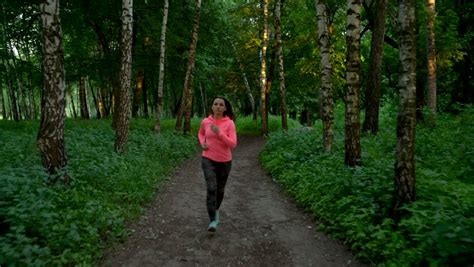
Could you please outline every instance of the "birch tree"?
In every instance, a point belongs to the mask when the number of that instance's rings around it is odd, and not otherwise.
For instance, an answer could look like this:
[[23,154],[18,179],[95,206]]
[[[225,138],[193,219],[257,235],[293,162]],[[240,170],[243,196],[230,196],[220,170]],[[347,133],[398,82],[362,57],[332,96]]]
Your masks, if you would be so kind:
[[360,20],[361,0],[348,0],[347,5],[347,17],[346,40],[347,45],[346,60],[346,73],[347,91],[345,97],[345,164],[348,166],[353,167],[361,164],[360,128],[360,112],[359,108],[360,104]]
[[400,208],[405,204],[415,201],[415,162],[414,158],[415,146],[415,139],[416,107],[415,103],[416,93],[416,42],[415,31],[416,27],[415,18],[415,0],[400,0],[399,5],[399,11],[398,15],[400,44],[399,54],[400,64],[399,87],[399,107],[397,123],[397,140],[395,166],[394,193],[391,211],[392,218],[396,221],[400,220],[401,212]]
[[[197,42],[198,42],[198,34],[199,30],[200,18],[201,0],[196,0],[196,12],[193,24],[192,36],[190,45],[188,62],[181,102],[177,117],[176,125],[175,130],[179,132],[183,129],[183,133],[189,133],[191,130],[191,120],[192,110],[193,92],[192,87],[194,75],[195,62]],[[184,124],[184,130],[183,128],[182,117],[184,116],[185,119]]]
[[319,46],[321,58],[321,76],[322,84],[320,92],[321,114],[323,125],[323,143],[324,151],[329,152],[331,151],[334,138],[334,107],[331,77],[332,71],[332,67],[330,49],[330,34],[328,25],[327,4],[325,0],[315,0],[318,25],[318,30]]
[[436,9],[435,8],[435,0],[427,0],[428,9],[427,30],[427,77],[428,99],[428,105],[430,112],[429,123],[434,127],[436,119],[437,99],[437,86],[436,77],[437,73],[436,60],[435,30]]
[[165,64],[164,66],[165,58],[166,38],[167,24],[168,18],[169,2],[168,0],[164,0],[163,15],[161,32],[160,41],[160,47],[159,70],[159,79],[157,93],[156,116],[154,131],[157,135],[161,132],[161,119],[163,108],[163,90],[164,78]]
[[132,42],[133,20],[133,0],[122,0],[122,11],[121,46],[121,53],[120,83],[119,97],[118,98],[119,102],[116,109],[118,113],[117,115],[115,151],[119,153],[124,153],[124,148],[128,138],[130,115],[130,95],[131,79],[132,57]]
[[282,127],[284,130],[288,130],[288,123],[287,116],[288,110],[286,98],[285,78],[284,63],[284,58],[282,42],[281,16],[282,0],[277,0],[275,4],[275,32],[277,55],[278,59],[279,73],[279,82],[280,102],[280,106],[282,122]]
[[42,44],[43,88],[41,102],[41,119],[40,126],[37,138],[37,144],[41,155],[43,166],[49,174],[49,181],[52,182],[60,181],[65,184],[69,184],[69,177],[66,172],[67,158],[64,140],[65,102],[65,85],[64,54],[61,27],[59,15],[59,0],[43,0],[40,5],[42,29]]
[[261,133],[264,137],[268,135],[268,118],[267,114],[268,112],[266,104],[267,100],[266,101],[267,91],[267,77],[266,73],[267,69],[266,64],[266,56],[269,39],[268,17],[269,13],[268,9],[269,4],[269,0],[263,0],[263,26],[262,41],[261,56],[260,77],[261,109]]

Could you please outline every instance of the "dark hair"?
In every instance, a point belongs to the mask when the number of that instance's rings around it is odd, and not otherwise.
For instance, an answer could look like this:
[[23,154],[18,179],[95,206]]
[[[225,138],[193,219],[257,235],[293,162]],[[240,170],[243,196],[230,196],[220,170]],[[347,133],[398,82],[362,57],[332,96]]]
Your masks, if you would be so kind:
[[222,99],[224,101],[226,109],[226,111],[224,111],[223,115],[226,116],[235,121],[236,118],[233,112],[233,109],[231,103],[225,98],[221,96],[217,96],[213,98],[212,103],[213,104],[215,99]]

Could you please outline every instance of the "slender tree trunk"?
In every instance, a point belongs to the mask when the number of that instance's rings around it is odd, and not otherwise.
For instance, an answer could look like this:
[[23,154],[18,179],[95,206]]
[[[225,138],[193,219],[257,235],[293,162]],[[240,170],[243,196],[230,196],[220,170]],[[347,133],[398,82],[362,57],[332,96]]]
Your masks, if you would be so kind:
[[121,49],[122,54],[121,57],[120,82],[119,102],[115,109],[118,111],[117,118],[116,130],[115,151],[120,154],[124,153],[126,143],[128,138],[130,114],[130,94],[131,78],[132,56],[132,42],[133,20],[133,0],[122,0],[122,26]]
[[16,75],[17,84],[18,84],[19,99],[19,103],[23,112],[23,115],[24,119],[31,119],[32,117],[29,107],[28,103],[28,95],[27,90],[24,85],[24,80],[23,78],[24,70],[22,62],[26,61],[21,58],[21,53],[18,54],[19,64],[16,63],[17,59],[13,52],[13,48],[12,50],[12,60],[14,67]]
[[347,13],[347,21],[346,40],[347,44],[346,65],[346,72],[347,90],[345,98],[345,164],[348,166],[353,167],[361,164],[360,128],[360,58],[360,18],[361,0],[348,0]]
[[[37,117],[37,113],[34,93],[34,89],[32,79],[33,75],[32,72],[32,68],[33,68],[32,64],[29,64],[28,77],[28,82],[29,88],[28,92],[29,102],[29,108],[32,116],[35,120]],[[27,50],[27,58],[28,62],[32,62],[30,54],[31,52],[29,48],[28,42],[24,42]]]
[[90,79],[88,79],[89,88],[90,88],[93,99],[94,105],[95,105],[96,115],[99,120],[102,117],[99,105],[99,99],[97,98],[91,83]]
[[415,30],[416,26],[415,17],[415,0],[401,0],[399,3],[399,13],[398,17],[400,30],[400,48],[399,53],[401,69],[399,80],[399,90],[400,98],[397,127],[397,138],[394,187],[395,187],[391,211],[391,215],[394,220],[398,222],[402,214],[401,206],[415,201],[415,162],[414,158],[415,146],[415,121],[416,123],[415,110],[416,80],[416,41]]
[[3,90],[3,83],[0,79],[0,95],[1,101],[2,115],[2,119],[5,120],[7,119],[6,107],[5,104]]
[[379,118],[380,98],[381,74],[383,55],[383,50],[385,30],[385,15],[387,7],[387,0],[376,0],[376,12],[372,12],[374,15],[370,57],[368,78],[367,85],[367,103],[366,114],[363,126],[363,131],[373,134],[377,133],[379,129]]
[[160,41],[160,47],[159,70],[159,78],[157,95],[156,112],[156,120],[154,130],[155,133],[158,134],[161,132],[161,119],[163,111],[163,90],[164,78],[165,64],[164,66],[165,58],[166,38],[167,24],[168,18],[169,2],[168,0],[164,0],[163,15],[161,32]]
[[269,39],[269,29],[268,24],[269,10],[268,12],[269,6],[269,0],[263,0],[263,22],[264,20],[263,27],[262,41],[261,58],[260,79],[261,99],[261,115],[262,119],[261,126],[261,132],[262,136],[268,136],[268,119],[267,114],[268,112],[266,104],[267,102],[267,81],[266,68],[267,70],[266,64],[267,64],[266,60],[266,56]]
[[[23,96],[23,84],[21,78],[21,72],[18,67],[16,62],[16,58],[11,41],[10,39],[7,43],[8,48],[8,52],[11,57],[11,65],[10,69],[12,73],[17,84],[17,93],[13,94],[15,102],[17,106],[16,110],[18,119],[18,122],[21,118],[22,109],[25,114],[25,118],[29,117],[28,116],[25,109],[26,105],[24,101],[25,99]],[[14,90],[13,87],[12,85],[11,89]]]
[[144,75],[142,83],[142,91],[143,109],[143,116],[144,118],[148,118],[149,117],[148,110],[148,98],[147,94],[148,90],[148,85],[147,81],[149,80],[149,73],[150,73],[147,68],[144,73]]
[[90,119],[88,104],[87,102],[86,87],[85,77],[80,77],[79,86],[79,98],[80,106],[81,118],[86,119]]
[[62,35],[59,16],[59,0],[43,0],[40,5],[42,26],[43,82],[43,87],[41,111],[41,121],[37,139],[37,144],[41,154],[43,165],[49,174],[50,182],[60,181],[65,184],[69,184],[69,177],[66,172],[67,158],[64,140],[65,102],[65,83],[64,60],[64,52],[62,44]]
[[74,118],[77,118],[77,114],[76,110],[75,105],[72,94],[70,90],[68,90],[67,93],[67,97],[68,97],[71,104],[71,107],[73,114],[72,114]]
[[323,123],[323,146],[325,152],[331,152],[334,139],[334,104],[331,78],[332,72],[330,36],[327,9],[327,5],[325,0],[316,0],[316,7],[318,22],[319,46],[321,57],[321,74],[322,84],[320,92],[321,116]]
[[203,89],[201,81],[199,84],[199,88],[201,97],[202,113],[203,111],[202,117],[206,117],[207,113],[207,100]]
[[182,127],[182,118],[184,114],[184,118],[185,117],[183,133],[190,133],[191,129],[191,120],[192,110],[193,92],[192,87],[194,74],[195,62],[196,50],[198,38],[200,19],[201,0],[196,0],[196,12],[193,25],[191,44],[190,45],[188,62],[183,91],[180,107],[178,113],[176,125],[175,127],[176,131],[181,131]]
[[284,69],[284,56],[282,43],[281,14],[282,4],[282,0],[277,0],[275,4],[275,15],[274,13],[275,21],[275,27],[276,45],[278,61],[279,71],[279,82],[280,104],[280,109],[282,121],[282,127],[284,130],[288,130],[288,121],[287,116],[288,110],[286,102],[285,74]]
[[234,44],[232,44],[233,49],[236,57],[237,63],[239,66],[239,67],[246,91],[247,95],[248,95],[251,106],[253,117],[255,121],[257,117],[256,111],[255,102],[255,101],[252,91],[249,85],[248,79],[245,70],[244,65],[240,59],[239,54],[238,56],[237,50]]
[[141,102],[143,95],[143,89],[144,75],[144,71],[141,67],[138,71],[137,76],[136,86],[135,86],[133,102],[132,111],[132,117],[137,117],[138,115],[139,110]]
[[14,89],[12,80],[10,79],[9,78],[8,83],[10,99],[10,108],[12,112],[12,116],[14,120],[15,121],[19,122],[20,120],[20,116],[19,107],[18,107],[16,94]]
[[102,85],[99,89],[98,91],[99,107],[101,115],[102,118],[106,118],[109,116],[110,112],[110,105],[108,104],[107,97],[108,90],[106,89],[104,85]]
[[429,123],[433,128],[436,123],[437,95],[437,86],[436,77],[437,73],[436,58],[435,33],[435,25],[436,15],[435,4],[435,0],[427,0],[428,8],[427,31],[427,65],[428,101],[428,106],[430,109],[430,114]]

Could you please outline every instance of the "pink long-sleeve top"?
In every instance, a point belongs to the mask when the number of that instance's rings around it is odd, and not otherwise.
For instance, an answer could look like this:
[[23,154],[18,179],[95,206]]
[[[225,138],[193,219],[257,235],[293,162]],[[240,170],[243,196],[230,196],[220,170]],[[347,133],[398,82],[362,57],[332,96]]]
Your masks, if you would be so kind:
[[[237,143],[237,139],[235,125],[233,121],[227,116],[216,120],[211,114],[210,116],[202,120],[199,131],[198,137],[201,145],[207,142],[208,149],[202,151],[202,156],[214,161],[219,162],[227,162],[232,160],[232,150],[236,147]],[[211,128],[212,123],[220,129],[219,134],[214,133]]]

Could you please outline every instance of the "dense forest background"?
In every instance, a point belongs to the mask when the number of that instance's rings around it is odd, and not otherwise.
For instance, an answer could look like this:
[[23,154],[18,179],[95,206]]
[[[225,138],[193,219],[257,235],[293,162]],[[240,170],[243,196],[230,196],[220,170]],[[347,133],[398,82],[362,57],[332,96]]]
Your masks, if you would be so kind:
[[[246,76],[251,93],[258,103],[259,95],[260,62],[259,58],[262,27],[260,5],[259,1],[208,1],[202,5],[194,75],[193,114],[202,117],[209,97],[219,94],[229,96],[240,114],[250,114],[252,110],[242,75]],[[61,2],[61,24],[64,38],[67,111],[67,117],[105,118],[112,113],[113,87],[117,80],[120,58],[121,1],[72,1]],[[6,1],[2,3],[1,92],[0,118],[15,120],[39,118],[42,82],[40,25],[38,5],[30,1]],[[313,121],[319,116],[318,92],[321,82],[316,12],[314,1],[288,1],[283,4],[281,21],[285,63],[285,75],[289,113],[293,117],[310,112]],[[460,104],[472,103],[474,99],[472,72],[473,57],[472,4],[467,1],[440,1],[436,6],[436,37],[438,110],[455,112]],[[156,110],[163,1],[134,1],[132,103],[133,116],[152,116]],[[163,98],[163,114],[168,118],[176,115],[182,94],[195,8],[194,1],[172,1],[169,6]],[[397,6],[389,2],[385,20],[386,27],[381,82],[382,103],[396,98],[399,66],[398,51]],[[345,89],[345,27],[346,13],[345,2],[330,0],[328,4],[332,30],[333,85],[335,101],[342,101]],[[427,8],[426,1],[416,1],[416,9],[418,102],[420,106],[426,105],[427,70],[426,33]],[[361,80],[364,89],[367,82],[371,35],[371,18],[375,12],[375,2],[367,1],[361,11]],[[268,54],[271,88],[278,88],[279,78],[276,69],[274,30],[271,30]],[[270,91],[270,113],[279,113],[279,95],[276,89]],[[85,90],[85,100],[80,98],[80,90]],[[366,106],[363,98],[361,108]]]
[[101,249],[124,237],[124,220],[136,218],[141,204],[152,197],[154,186],[185,158],[196,153],[193,136],[175,133],[196,133],[200,117],[207,116],[213,96],[222,95],[229,99],[236,110],[239,134],[270,135],[261,161],[297,201],[321,220],[320,228],[349,244],[360,259],[373,264],[472,266],[474,251],[473,147],[473,105],[474,4],[466,0],[413,0],[387,1],[293,0],[157,1],[147,0],[55,1],[1,1],[0,127],[1,166],[0,222],[0,264],[53,265],[93,263],[100,257]]

